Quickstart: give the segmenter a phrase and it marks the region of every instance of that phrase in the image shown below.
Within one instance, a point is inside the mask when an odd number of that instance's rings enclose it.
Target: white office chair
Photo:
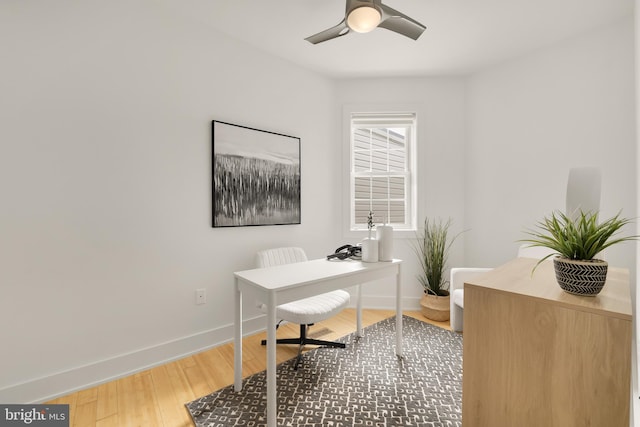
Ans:
[[[277,339],[276,344],[295,344],[299,346],[297,358],[293,368],[296,370],[301,359],[303,347],[307,344],[340,348],[346,348],[344,343],[313,339],[308,337],[308,327],[317,322],[328,319],[338,313],[348,305],[350,300],[350,294],[343,290],[338,290],[276,306],[276,317],[282,321],[292,322],[300,325],[300,336],[296,338]],[[307,261],[306,253],[300,248],[294,247],[284,247],[259,251],[257,255],[257,266],[261,268],[297,262]],[[261,309],[266,311],[266,305],[262,304]],[[266,340],[262,340],[262,345],[266,345]]]

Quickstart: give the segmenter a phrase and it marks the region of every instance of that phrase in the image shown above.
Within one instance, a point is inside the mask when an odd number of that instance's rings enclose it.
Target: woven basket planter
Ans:
[[[450,296],[447,290],[442,292],[447,292],[447,296],[438,296],[430,294],[424,294],[420,301],[421,309],[421,313],[428,319],[441,322],[449,320],[450,316]]]
[[[571,294],[587,296],[595,296],[601,291],[606,281],[608,266],[608,262],[601,260],[573,260],[566,258],[556,257],[554,260],[554,268],[557,282],[563,290]]]

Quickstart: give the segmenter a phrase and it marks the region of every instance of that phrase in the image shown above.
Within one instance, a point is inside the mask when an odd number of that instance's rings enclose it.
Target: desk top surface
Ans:
[[[488,272],[480,274],[465,282],[465,286],[474,286],[535,298],[547,302],[579,310],[605,314],[623,319],[631,319],[632,315],[628,270],[609,266],[606,282],[603,289],[598,295],[590,297],[570,294],[562,290],[556,280],[552,260],[543,261],[532,275],[531,271],[539,260],[531,258],[517,258]]]
[[[234,276],[243,281],[267,290],[276,290],[299,286],[357,274],[378,272],[382,274],[389,269],[397,269],[402,261],[398,259],[388,262],[367,263],[353,260],[329,260],[324,258],[308,261],[234,272]]]

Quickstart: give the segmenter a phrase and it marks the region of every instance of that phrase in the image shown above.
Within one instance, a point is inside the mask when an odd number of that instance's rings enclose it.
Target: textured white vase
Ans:
[[[392,226],[383,225],[376,227],[376,231],[378,243],[379,250],[378,251],[378,257],[379,261],[393,261],[393,230]]]
[[[362,262],[378,262],[378,243],[377,239],[373,238],[365,238],[362,242]]]

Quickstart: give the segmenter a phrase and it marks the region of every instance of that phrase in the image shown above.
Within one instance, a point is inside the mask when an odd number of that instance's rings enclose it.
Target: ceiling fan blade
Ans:
[[[316,44],[339,37],[345,35],[350,31],[347,25],[344,19],[339,24],[333,27],[306,38],[304,39],[313,44]]]
[[[414,40],[417,40],[426,28],[424,25],[394,9],[381,3],[377,3],[382,11],[382,19],[378,26],[395,32],[401,34]]]

